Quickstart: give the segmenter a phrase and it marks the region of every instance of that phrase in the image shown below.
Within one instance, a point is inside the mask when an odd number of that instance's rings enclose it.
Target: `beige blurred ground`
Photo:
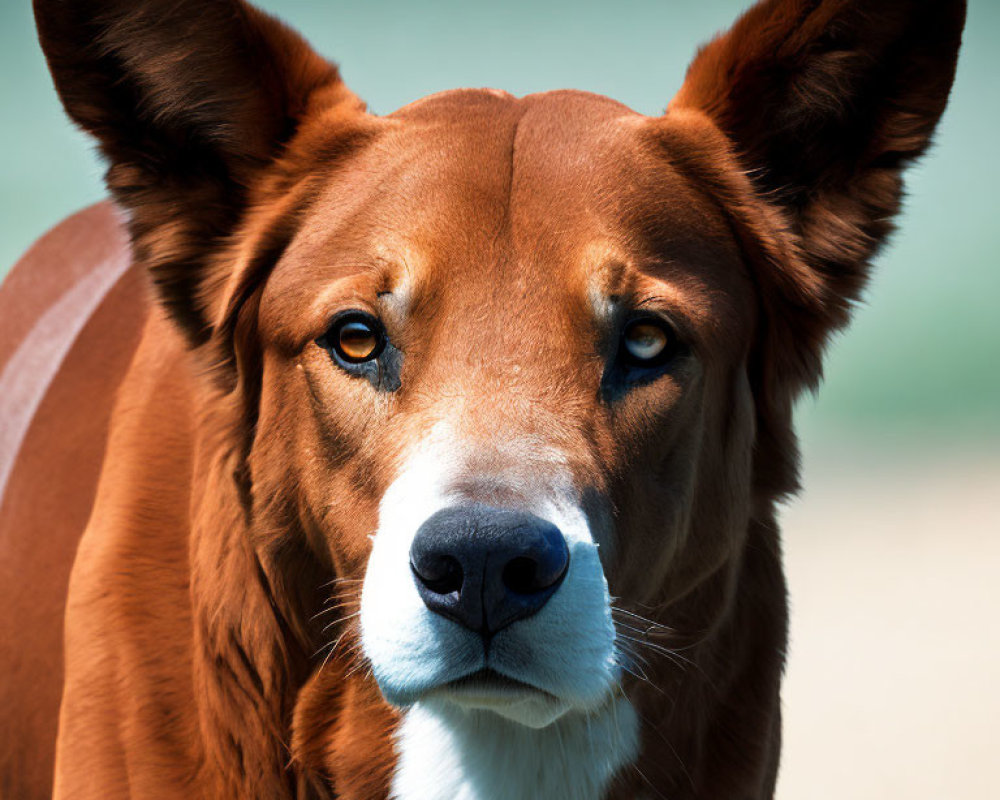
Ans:
[[[791,650],[784,691],[785,745],[778,794],[779,800],[938,800],[1000,797],[1000,450],[980,447],[977,454],[963,452],[910,454],[892,459],[861,450],[829,460],[823,453],[808,453],[804,492],[782,515],[792,607]]]

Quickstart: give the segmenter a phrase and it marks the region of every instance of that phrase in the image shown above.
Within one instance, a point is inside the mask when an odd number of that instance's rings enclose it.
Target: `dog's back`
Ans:
[[[54,749],[63,674],[63,615],[68,579],[77,543],[87,521],[96,488],[115,391],[132,356],[147,309],[142,275],[130,269],[126,238],[110,205],[102,204],[76,214],[53,229],[27,252],[0,286],[0,675],[0,730],[4,731],[0,753],[0,797],[24,800],[51,796]]]

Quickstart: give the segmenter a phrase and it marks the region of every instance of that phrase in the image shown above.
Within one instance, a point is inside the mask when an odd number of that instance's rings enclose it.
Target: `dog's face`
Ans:
[[[280,613],[302,639],[310,627],[286,595],[314,593],[302,558],[336,577],[332,593],[347,604],[341,623],[360,630],[360,651],[389,701],[403,705],[430,698],[494,710],[523,723],[541,726],[572,708],[589,709],[613,692],[630,663],[623,614],[654,607],[660,620],[711,581],[686,626],[705,632],[732,597],[750,523],[770,529],[774,500],[795,487],[791,409],[798,392],[819,380],[821,347],[860,293],[869,259],[890,229],[901,191],[901,169],[924,150],[950,90],[965,4],[763,1],[700,53],[666,115],[650,119],[593,94],[561,92],[518,99],[488,90],[433,95],[385,118],[369,115],[328,64],[286,28],[238,0],[79,0],[72,5],[36,0],[42,44],[70,115],[98,138],[111,165],[107,183],[129,215],[136,258],[149,268],[161,300],[228,398],[230,456],[253,544]],[[766,603],[784,602],[773,585]]]
[[[738,548],[748,509],[754,414],[746,363],[754,330],[755,292],[745,262],[720,203],[672,164],[667,135],[648,119],[602,97],[568,92],[517,99],[500,93],[464,91],[430,97],[391,116],[321,185],[263,291],[259,313],[265,367],[254,461],[287,464],[320,546],[328,550],[340,576],[364,581],[360,617],[364,652],[388,700],[406,704],[433,693],[468,703],[494,703],[515,689],[479,677],[472,689],[460,680],[487,669],[513,681],[524,703],[511,712],[540,722],[570,707],[591,707],[615,687],[625,654],[616,646],[611,597],[648,605],[671,600],[723,565]]]

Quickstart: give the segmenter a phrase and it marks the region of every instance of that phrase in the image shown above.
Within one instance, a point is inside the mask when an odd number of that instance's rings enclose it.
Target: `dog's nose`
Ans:
[[[410,559],[416,585],[427,608],[487,637],[515,621],[535,614],[556,591],[567,570],[569,557],[565,540],[557,527],[527,512],[481,506],[459,506],[444,509],[429,517],[420,527],[411,546]]]

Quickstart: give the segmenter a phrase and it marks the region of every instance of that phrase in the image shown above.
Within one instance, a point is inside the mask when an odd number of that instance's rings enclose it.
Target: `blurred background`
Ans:
[[[803,491],[783,514],[793,616],[791,649],[785,689],[786,741],[779,791],[782,800],[1000,797],[1000,773],[993,762],[1000,733],[1000,333],[1000,220],[998,216],[1000,101],[1000,0],[972,0],[954,94],[930,155],[908,175],[908,198],[898,233],[878,262],[874,280],[852,327],[830,347],[825,386],[798,408],[804,460]],[[263,0],[260,4],[304,32],[320,51],[340,62],[346,82],[380,114],[434,91],[463,86],[493,86],[518,94],[569,87],[607,94],[646,114],[659,114],[679,86],[696,45],[727,26],[748,3],[738,0],[585,1],[513,0],[490,2],[375,0]],[[36,42],[28,0],[5,0],[0,6],[0,277],[35,238],[66,215],[103,197],[100,167],[89,142],[64,119]]]

